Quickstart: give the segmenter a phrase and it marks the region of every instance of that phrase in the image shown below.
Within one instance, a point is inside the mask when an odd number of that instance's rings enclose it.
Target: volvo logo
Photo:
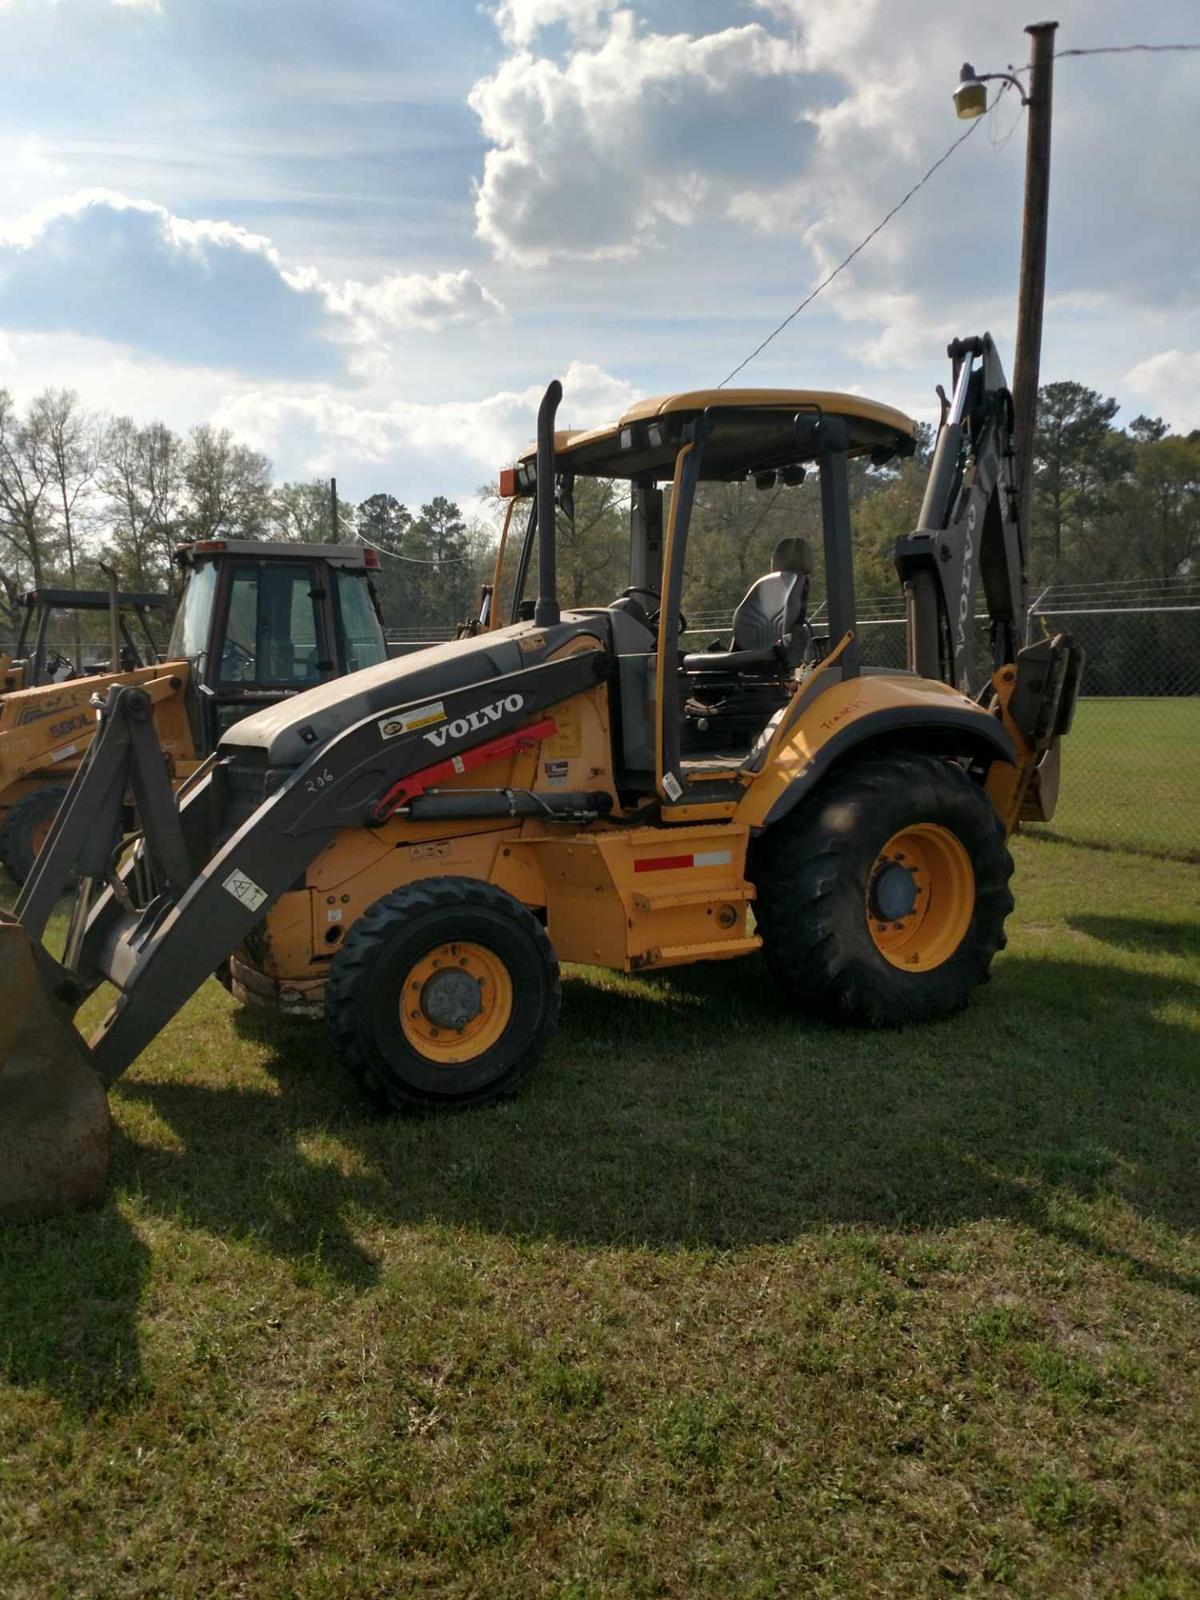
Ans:
[[[448,739],[456,741],[464,738],[470,733],[484,730],[491,724],[497,722],[507,713],[517,713],[525,706],[525,698],[521,694],[512,693],[502,699],[472,711],[424,734],[424,738],[436,748],[443,748]]]

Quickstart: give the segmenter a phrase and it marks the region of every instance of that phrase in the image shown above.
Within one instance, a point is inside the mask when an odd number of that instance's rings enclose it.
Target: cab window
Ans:
[[[204,562],[192,571],[174,621],[168,647],[168,659],[196,661],[207,650],[209,631],[217,582],[217,568],[210,562]]]
[[[228,617],[217,682],[235,686],[305,687],[321,682],[328,669],[320,639],[315,578],[308,565],[274,563],[235,567],[230,580]]]

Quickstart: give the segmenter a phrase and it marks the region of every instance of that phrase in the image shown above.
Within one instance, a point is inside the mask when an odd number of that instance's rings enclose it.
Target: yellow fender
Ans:
[[[752,828],[768,827],[787,815],[824,773],[851,753],[867,745],[931,749],[979,756],[984,762],[1010,764],[1017,758],[1012,736],[995,715],[947,684],[913,675],[869,672],[844,681],[820,672],[801,685],[782,716],[734,815]]]

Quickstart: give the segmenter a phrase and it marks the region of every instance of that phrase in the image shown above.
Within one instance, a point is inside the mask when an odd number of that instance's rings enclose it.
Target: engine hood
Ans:
[[[332,681],[257,711],[233,725],[220,741],[219,753],[257,766],[294,767],[307,760],[328,741],[360,721],[434,699],[439,695],[515,672],[548,659],[574,639],[588,633],[607,647],[609,631],[607,613],[569,614],[553,627],[541,628],[529,621],[475,637],[439,644]]]

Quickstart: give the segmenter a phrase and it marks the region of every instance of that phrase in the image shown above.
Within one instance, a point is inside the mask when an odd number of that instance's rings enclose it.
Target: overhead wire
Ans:
[[[958,137],[866,235],[741,362],[736,365],[716,387],[722,389],[771,344],[820,293],[831,284],[950,159],[969,138],[984,119],[980,117],[974,120],[966,131]],[[1129,45],[1073,48],[1055,52],[1054,58],[1128,54],[1133,53],[1200,52],[1200,43],[1153,44],[1137,43]],[[1007,132],[998,142],[993,132],[991,136],[993,148],[998,152],[1006,145],[1020,118],[1019,114]],[[1009,86],[1004,84],[992,107],[993,113]],[[1027,73],[1029,69],[1028,64],[1009,70],[1015,74]]]
[[[1138,43],[1129,45],[1080,48],[1071,48],[1053,53],[1055,58],[1074,57],[1110,54],[1184,52],[1200,52],[1200,42],[1158,44]],[[1021,71],[1029,70],[1026,65]]]
[[[358,532],[356,536],[362,544],[394,560],[428,566],[439,566],[473,561],[476,558],[470,555],[422,558],[401,554],[381,546],[366,538],[362,533]]]
[[[841,260],[777,326],[716,386],[722,389],[746,366],[767,348],[773,341],[873,240],[934,175],[975,132],[981,119],[977,119],[948,148],[845,258]]]

